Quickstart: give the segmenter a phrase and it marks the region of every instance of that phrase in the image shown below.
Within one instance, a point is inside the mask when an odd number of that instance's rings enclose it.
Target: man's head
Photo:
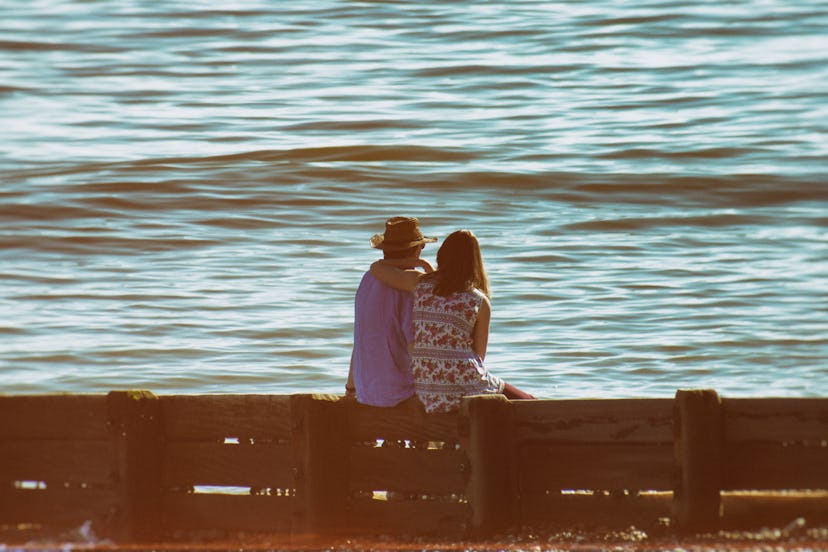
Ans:
[[[385,258],[411,258],[418,257],[425,243],[437,242],[437,237],[425,237],[420,230],[418,219],[411,217],[403,217],[399,216],[387,219],[384,234],[375,234],[370,241],[372,247],[383,250]]]
[[[419,259],[421,253],[425,245],[418,245],[407,249],[401,250],[383,250],[383,255],[385,259]]]

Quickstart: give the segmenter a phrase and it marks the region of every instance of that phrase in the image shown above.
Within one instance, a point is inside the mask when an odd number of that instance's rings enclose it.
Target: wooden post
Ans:
[[[514,442],[513,414],[510,401],[503,395],[482,395],[463,399],[462,413],[468,433],[469,478],[467,488],[471,509],[472,531],[477,534],[491,533],[504,530],[516,522],[517,494]]]
[[[132,391],[112,391],[107,396],[108,423],[110,428],[113,456],[113,475],[121,507],[113,519],[115,535],[120,539],[142,541],[156,539],[161,533],[161,507],[163,448],[163,429],[160,402],[151,391],[136,390]]]
[[[350,457],[348,448],[349,436],[347,401],[341,401],[334,395],[301,395],[291,395],[291,411],[295,456],[298,512],[294,515],[293,533],[296,538],[313,538],[343,531],[346,527],[349,492]]]
[[[721,514],[722,461],[723,451],[723,420],[720,397],[711,389],[678,390],[675,397],[674,416],[674,449],[676,458],[677,474],[674,490],[674,515],[680,529],[690,531],[703,531],[716,530],[719,526]]]

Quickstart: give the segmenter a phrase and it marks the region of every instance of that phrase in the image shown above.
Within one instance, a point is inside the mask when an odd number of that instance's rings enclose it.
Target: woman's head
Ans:
[[[456,230],[445,238],[437,253],[437,278],[436,293],[443,296],[460,291],[465,291],[473,287],[478,289],[489,297],[488,281],[483,262],[478,240],[470,230]]]

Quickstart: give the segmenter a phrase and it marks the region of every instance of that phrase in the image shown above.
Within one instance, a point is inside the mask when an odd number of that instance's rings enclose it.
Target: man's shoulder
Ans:
[[[384,287],[369,270],[364,273],[361,279],[357,292],[363,291],[368,291]]]
[[[386,285],[381,282],[368,271],[363,276],[356,293],[357,298],[367,299],[372,298],[376,300],[393,300],[406,299],[411,297],[411,293],[401,291]]]
[[[371,280],[376,280],[376,278],[371,274],[370,269],[363,274],[363,275],[360,281],[360,286]]]

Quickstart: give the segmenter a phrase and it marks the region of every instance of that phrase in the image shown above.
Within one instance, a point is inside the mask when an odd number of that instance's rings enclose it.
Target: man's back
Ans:
[[[363,404],[386,407],[393,406],[413,396],[414,390],[408,345],[412,340],[412,295],[384,285],[366,271],[357,291],[355,301],[353,368],[354,381],[357,391],[357,400]]]

